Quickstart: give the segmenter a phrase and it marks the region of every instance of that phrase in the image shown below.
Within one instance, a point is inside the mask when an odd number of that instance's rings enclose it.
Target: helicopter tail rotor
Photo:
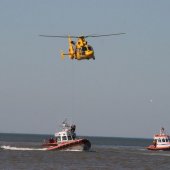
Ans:
[[[64,51],[61,50],[61,54],[60,52],[61,55],[61,59],[64,60],[65,56]]]

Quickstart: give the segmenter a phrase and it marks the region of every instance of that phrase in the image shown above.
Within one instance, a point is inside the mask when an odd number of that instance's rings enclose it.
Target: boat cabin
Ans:
[[[154,140],[157,145],[166,145],[170,143],[170,136],[166,134],[165,135],[164,129],[163,127],[160,131],[160,134],[158,134],[154,135]]]
[[[167,135],[156,135],[155,134],[154,139],[157,144],[161,144],[159,143],[164,144],[162,143],[166,144],[170,142],[170,137]]]
[[[66,142],[73,140],[75,140],[76,136],[76,135],[75,131],[76,127],[75,125],[71,125],[71,126],[65,123],[63,123],[62,127],[63,125],[63,127],[62,131],[61,131],[57,133],[55,133],[55,138],[56,136],[57,143]]]

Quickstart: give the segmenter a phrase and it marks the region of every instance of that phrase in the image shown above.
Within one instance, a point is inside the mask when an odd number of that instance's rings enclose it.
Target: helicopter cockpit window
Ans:
[[[92,51],[94,49],[90,46],[88,46],[88,50]]]

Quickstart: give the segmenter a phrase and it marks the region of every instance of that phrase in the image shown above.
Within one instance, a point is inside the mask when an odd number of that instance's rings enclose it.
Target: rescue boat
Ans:
[[[153,143],[146,148],[149,150],[163,150],[165,151],[170,150],[170,136],[165,133],[165,129],[163,128],[162,127],[159,134],[155,134],[153,138]]]
[[[77,138],[76,135],[75,131],[76,129],[76,125],[69,125],[66,120],[62,124],[62,130],[60,132],[56,132],[53,137],[49,139],[44,141],[42,145],[47,150],[49,151],[54,150],[70,150],[83,151],[87,151],[91,148],[91,144],[89,140],[82,138]]]

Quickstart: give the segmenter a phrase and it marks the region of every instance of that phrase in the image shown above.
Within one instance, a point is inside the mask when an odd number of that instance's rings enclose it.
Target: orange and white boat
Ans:
[[[170,136],[166,134],[164,128],[161,128],[160,132],[159,134],[155,134],[154,137],[153,144],[152,144],[146,148],[149,150],[170,150]]]
[[[75,131],[76,127],[75,125],[71,125],[71,126],[66,122],[68,121],[64,121],[62,125],[62,130],[59,132],[55,133],[54,138],[50,138],[49,140],[44,142],[42,145],[47,150],[71,150],[82,151],[86,151],[90,149],[91,148],[91,144],[89,140],[82,138],[77,138],[76,135]]]

